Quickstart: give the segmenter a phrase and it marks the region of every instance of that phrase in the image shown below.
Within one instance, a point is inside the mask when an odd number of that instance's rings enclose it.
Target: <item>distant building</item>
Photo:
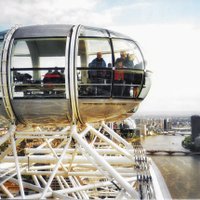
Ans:
[[[140,135],[146,136],[147,134],[147,130],[146,125],[141,125],[140,130]]]
[[[166,119],[164,119],[164,131],[169,131],[171,128],[171,123],[168,118]]]
[[[194,142],[196,137],[200,136],[200,116],[196,115],[195,115],[191,117],[191,122],[192,136],[192,141]]]

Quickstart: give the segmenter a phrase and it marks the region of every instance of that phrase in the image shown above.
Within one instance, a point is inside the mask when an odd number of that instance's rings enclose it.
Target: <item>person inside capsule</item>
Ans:
[[[132,87],[129,85],[135,83],[135,79],[136,79],[138,75],[136,75],[129,69],[134,69],[135,65],[134,66],[134,61],[136,57],[133,53],[128,53],[124,50],[120,51],[120,58],[119,58],[116,59],[116,63],[120,62],[118,61],[122,61],[124,67],[122,68],[126,69],[124,71],[124,82],[122,83],[126,84],[123,86],[123,95],[124,97],[128,97],[132,96],[133,97]],[[139,78],[141,81],[140,77]]]
[[[44,89],[44,94],[59,94],[62,92],[60,91],[59,90],[59,85],[65,82],[65,80],[64,75],[60,72],[58,71],[58,67],[55,67],[54,71],[51,70],[53,69],[49,69],[47,73],[45,74],[43,79],[44,87],[45,91]]]
[[[115,69],[114,72],[114,79],[113,83],[114,81],[113,90],[113,96],[123,96],[124,90],[124,70],[123,70],[125,67],[123,63],[123,59],[118,59],[116,63]]]
[[[93,95],[99,95],[103,93],[103,88],[102,86],[98,86],[98,84],[103,84],[105,79],[106,73],[106,71],[101,69],[102,68],[106,68],[106,63],[104,59],[102,57],[102,53],[100,50],[97,54],[96,58],[92,60],[93,61],[89,63],[89,68],[91,68],[88,72],[89,78],[91,83],[97,83],[96,85],[92,87],[91,91]],[[93,69],[94,68],[96,69]]]
[[[29,91],[28,90],[28,85],[32,83],[32,76],[30,74],[26,73],[22,73],[15,71],[14,70],[13,77],[14,81],[19,83],[23,83],[22,84],[18,86],[18,84],[15,88],[16,91],[23,91],[24,96],[26,96],[32,93]]]
[[[102,52],[97,52],[97,57],[95,59],[94,58],[90,64],[89,62],[89,67],[92,68],[104,68],[106,67],[106,63],[104,59],[102,57]],[[92,83],[102,83],[103,80],[102,79],[103,77],[101,76],[103,71],[100,69],[101,70],[95,69],[94,70],[90,70],[89,73],[89,77]]]
[[[116,59],[116,63],[118,63],[118,61],[122,60],[124,66],[128,68],[133,68],[134,66],[133,59],[134,61],[134,55],[133,54],[129,55],[131,54],[127,54],[127,52],[123,50],[123,51],[120,52],[120,58],[118,58]]]

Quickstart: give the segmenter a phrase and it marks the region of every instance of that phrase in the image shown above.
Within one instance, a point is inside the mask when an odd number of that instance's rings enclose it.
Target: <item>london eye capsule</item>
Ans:
[[[78,26],[68,25],[37,25],[35,26],[16,27],[0,33],[1,68],[0,81],[0,113],[1,117],[16,123],[49,124],[66,124],[74,121],[82,123],[91,122],[97,122],[103,120],[111,121],[124,118],[136,111],[140,103],[146,96],[150,88],[150,72],[146,70],[144,58],[139,46],[135,41],[126,36],[110,30],[79,25]]]

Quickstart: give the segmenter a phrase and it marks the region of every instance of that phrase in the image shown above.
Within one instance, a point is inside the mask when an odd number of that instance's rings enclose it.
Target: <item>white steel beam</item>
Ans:
[[[69,179],[73,187],[77,187],[77,185],[73,177],[70,176]],[[75,191],[76,196],[77,194],[78,199],[83,199],[83,196],[81,195],[81,191]]]
[[[34,185],[33,184],[22,181],[24,187],[27,188],[28,188],[34,191],[38,192],[42,192],[43,190],[44,189],[38,186]],[[13,178],[11,178],[10,181],[18,185],[19,185],[19,183],[17,179]],[[26,197],[27,199],[27,196]]]
[[[45,141],[47,144],[47,145],[57,160],[59,160],[59,158],[56,153],[52,147],[50,143],[46,138]],[[67,172],[68,172],[67,168],[64,166],[62,162],[60,164],[64,171]]]
[[[109,179],[110,178],[109,174],[105,171],[104,170],[100,164],[99,166],[97,162],[96,164],[96,161],[86,152],[85,151],[85,150],[80,148],[80,151],[82,151],[82,154],[86,157],[89,162],[91,162],[91,164],[95,167],[97,168],[95,169],[98,169],[100,173],[104,176]]]
[[[68,149],[71,142],[71,138],[72,139],[70,136],[69,140],[66,145],[65,148],[64,148],[62,153],[58,161],[57,162],[56,166],[55,166],[51,175],[49,178],[49,179],[45,188],[41,196],[41,199],[44,198],[47,192],[50,185],[53,180],[54,176],[55,176],[59,166],[60,166],[61,163],[66,153],[67,149]],[[72,131],[73,133],[73,128]]]
[[[133,157],[129,152],[122,148],[118,146],[118,145],[108,138],[94,128],[89,125],[86,126],[89,126],[92,132],[108,144],[118,151],[124,155],[132,161],[134,161]]]
[[[62,190],[55,191],[57,192],[55,193],[64,194],[62,193],[67,194],[79,191],[85,191],[94,189],[108,186],[112,185],[114,184],[110,181],[106,181],[102,182],[91,184],[80,186],[66,189]],[[131,182],[135,180],[136,180],[135,176],[134,178],[130,178],[124,179],[128,182]]]
[[[36,186],[41,187],[36,175],[34,171],[32,177],[34,182]]]
[[[126,191],[130,194],[132,198],[138,198],[138,194],[133,188],[111,165],[107,162],[106,161],[103,156],[101,156],[97,153],[95,149],[94,149],[89,145],[88,144],[76,131],[71,132],[73,133],[72,134],[73,138],[88,152],[99,165],[103,166],[103,167],[106,171],[110,173],[110,174],[122,187],[126,189]],[[93,131],[96,132],[96,131],[97,130]],[[93,129],[95,128],[90,128]]]
[[[28,136],[29,134],[29,136],[32,135],[46,135],[51,136],[49,135],[53,136],[51,135],[58,135],[56,136],[61,135],[65,136],[70,134],[68,132],[58,131],[60,132],[56,131],[55,132],[51,131],[40,131],[34,132],[28,131],[26,132],[16,131],[16,135]]]
[[[16,150],[16,146],[14,137],[14,133],[15,129],[12,130],[14,131],[10,133],[11,139],[11,143],[12,147],[15,160],[16,169],[17,173],[18,180],[19,182],[19,186],[22,199],[23,199],[25,198],[24,189],[22,182],[22,179],[20,169],[18,158],[17,152]]]
[[[56,176],[56,178],[61,189],[64,189],[64,187],[62,182],[59,176]]]
[[[36,200],[34,199],[40,199],[40,197],[42,193],[37,193],[39,194],[26,195],[26,199],[29,199],[34,200],[32,199]],[[48,197],[52,197],[53,192],[52,191],[48,191],[45,196],[47,198]],[[12,199],[16,199],[18,200],[21,198],[18,196]]]
[[[66,188],[70,188],[70,187],[62,175],[61,177],[60,177]],[[76,199],[77,198],[74,192],[72,192],[71,195]]]
[[[96,171],[82,171],[84,172],[76,171],[77,172],[73,171],[69,172],[66,174],[67,173],[63,171],[59,171],[55,174],[57,175],[66,177],[71,176],[80,177],[78,176],[85,177],[105,177],[105,174],[100,173],[102,172]],[[21,173],[23,174],[21,175],[43,175],[50,176],[52,173],[52,171],[25,171]],[[138,175],[135,173],[131,173],[127,171],[128,172],[119,172],[121,176],[126,177],[132,177]]]
[[[89,197],[86,192],[87,191],[80,191],[82,196],[83,196],[83,199],[89,199]],[[77,177],[74,177],[74,179],[78,186],[82,186],[81,185]]]
[[[35,154],[41,153],[42,154],[47,154],[51,153],[51,150],[48,148],[39,149],[31,148],[26,148],[25,151],[26,153]],[[101,149],[96,149],[96,151],[100,154],[123,154],[115,149],[107,148],[108,149],[103,148]],[[55,154],[59,154],[62,153],[63,149],[64,148],[55,148],[53,150],[57,153]],[[74,151],[74,149],[68,149],[66,152],[66,154],[72,154]],[[134,153],[134,149],[129,149],[131,150],[126,150],[130,153]],[[78,148],[77,153],[80,153],[79,149]]]
[[[114,130],[110,128],[103,122],[102,123],[103,128],[108,132],[106,133],[108,133],[114,138],[118,141],[125,145],[126,148],[129,149],[133,149],[133,146],[124,139],[123,138],[118,135],[120,134],[117,134]]]
[[[9,198],[16,199],[22,198],[31,199],[55,198],[76,199],[88,199],[92,198],[97,199],[103,196],[107,199],[115,197],[116,200],[121,199],[139,198],[139,193],[135,189],[137,181],[137,173],[134,168],[135,164],[139,164],[135,158],[139,158],[143,159],[145,151],[141,149],[135,149],[119,135],[110,128],[103,122],[98,130],[87,124],[85,128],[82,132],[78,133],[75,125],[66,128],[59,132],[55,131],[46,132],[38,127],[39,132],[18,132],[17,135],[22,138],[15,140],[13,136],[11,138],[11,147],[7,148],[0,157],[4,163],[8,162],[15,163],[17,171],[13,171],[14,167],[10,165],[10,168],[6,170],[1,170],[2,174],[0,177],[4,178],[0,185],[2,190]],[[35,148],[26,148],[26,156],[17,156],[16,147],[25,137],[37,137],[45,140],[41,145]],[[20,190],[21,196],[16,197],[2,184],[8,180],[20,186]],[[47,140],[46,137],[62,138],[62,136],[66,137],[54,148],[53,145],[53,138]],[[28,174],[34,182],[33,184],[20,180],[19,176],[23,176]],[[55,177],[60,187],[59,191],[50,187]],[[32,195],[22,195],[24,187],[36,193]],[[149,190],[147,192],[145,183],[141,186],[145,197],[149,198],[148,194]],[[93,138],[86,138],[87,133],[92,133]],[[72,137],[76,143],[70,147]],[[154,192],[151,188],[150,195],[154,198]],[[7,141],[10,136],[6,135],[3,140]],[[110,138],[106,137],[102,132],[108,133]],[[13,156],[7,154],[13,149]],[[13,178],[17,172],[18,180]],[[157,188],[157,183],[154,183],[154,187]],[[158,191],[157,198],[161,197]],[[153,183],[149,186],[153,188]],[[18,163],[16,166],[16,159]],[[27,169],[27,164],[29,165]]]
[[[45,164],[49,163],[53,164],[57,163],[57,159],[54,156],[50,155],[30,155],[32,156],[18,156],[19,163],[27,163],[28,161],[28,157],[29,157],[29,163],[41,163]],[[127,165],[132,166],[136,164],[134,162],[130,162],[130,160],[124,156],[103,156],[106,161],[111,164],[116,165]],[[89,163],[87,159],[84,156],[78,155],[74,158],[73,163],[74,164],[87,164]],[[71,159],[70,155],[65,155],[67,156],[63,156],[63,158],[62,163],[65,164],[70,164],[68,163],[72,160]],[[14,162],[15,160],[16,159],[12,156],[8,156],[3,159],[3,162]]]
[[[2,184],[0,187],[1,187],[1,188],[9,198],[14,198],[14,197],[10,191]]]
[[[45,179],[44,180],[43,176],[39,175],[38,177],[42,183],[45,188],[47,184],[47,183]],[[50,186],[48,189],[49,191],[53,191]],[[41,190],[44,191],[44,190],[45,189]],[[45,196],[46,196],[46,195],[45,194]]]

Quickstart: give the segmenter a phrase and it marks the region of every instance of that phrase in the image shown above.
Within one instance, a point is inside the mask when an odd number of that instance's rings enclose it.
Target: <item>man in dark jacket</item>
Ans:
[[[91,68],[88,73],[91,83],[104,83],[104,81],[106,74],[106,70],[100,68],[106,68],[106,63],[102,57],[102,52],[97,52],[97,57],[94,59],[92,61],[89,65],[89,68]],[[101,94],[105,88],[102,87],[104,86],[95,86],[94,85],[93,90],[96,91],[91,93],[96,94],[98,93]]]
[[[100,69],[92,69],[90,70],[89,71],[89,77],[91,81],[91,82],[96,83],[94,82],[98,83],[96,82],[100,83],[102,82],[104,77],[105,77],[105,71]],[[97,57],[94,59],[92,61],[89,65],[90,68],[104,68],[106,67],[106,63],[102,57],[102,53],[101,52],[97,52]]]
[[[102,52],[97,52],[97,57],[94,59],[92,61],[89,65],[89,67],[98,67],[96,68],[101,67],[106,67],[106,63],[102,57]]]

